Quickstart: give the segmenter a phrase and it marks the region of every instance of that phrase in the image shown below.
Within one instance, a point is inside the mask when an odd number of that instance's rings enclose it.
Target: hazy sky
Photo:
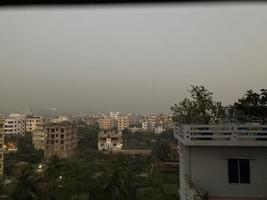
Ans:
[[[191,84],[201,84],[213,91],[216,99],[227,105],[233,102],[249,88],[257,90],[267,86],[267,4],[257,4],[253,5],[245,4],[183,5],[176,4],[167,6],[149,6],[91,7],[93,6],[54,8],[50,7],[42,8],[0,8],[0,112],[13,111],[23,111],[26,107],[30,107],[34,110],[48,110],[53,107],[61,111],[105,111],[140,112],[159,111],[167,112],[172,104],[183,99],[187,94],[187,90]]]

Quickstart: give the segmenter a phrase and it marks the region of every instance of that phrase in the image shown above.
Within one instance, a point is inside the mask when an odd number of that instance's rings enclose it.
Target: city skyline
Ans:
[[[203,85],[213,93],[215,100],[221,100],[223,105],[228,105],[233,103],[244,94],[246,90],[251,89],[258,91],[266,86],[267,60],[265,54],[267,47],[265,19],[267,20],[266,5],[258,4],[251,4],[189,5],[179,6],[175,4],[171,6],[136,6],[132,7],[122,6],[75,8],[59,8],[47,9],[43,8],[3,9],[0,14],[0,24],[1,28],[0,37],[0,94],[0,112],[21,112],[29,107],[38,112],[48,111],[52,108],[56,108],[58,112],[109,112],[113,110],[123,112],[170,112],[170,106],[188,96],[187,90],[191,84],[198,85]]]

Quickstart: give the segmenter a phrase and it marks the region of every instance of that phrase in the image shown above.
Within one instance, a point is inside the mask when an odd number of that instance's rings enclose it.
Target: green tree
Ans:
[[[266,120],[267,116],[267,89],[262,89],[261,88],[260,93],[255,92],[251,89],[246,92],[246,93],[242,98],[238,99],[238,101],[234,103],[234,106],[232,107],[234,116],[238,121],[245,122],[260,122],[264,124]]]
[[[12,196],[12,198],[13,198],[17,200],[33,200],[38,199],[38,193],[39,195],[37,184],[38,186],[38,180],[41,178],[34,173],[34,169],[31,165],[27,165],[23,170],[19,178],[18,177],[16,188]]]
[[[175,123],[182,124],[204,124],[215,123],[221,120],[224,114],[223,109],[221,105],[221,102],[215,102],[213,99],[212,95],[213,93],[208,91],[204,86],[195,86],[191,85],[191,89],[189,90],[191,98],[186,98],[181,102],[171,107],[171,109],[173,112],[173,120]]]
[[[128,195],[127,184],[126,186],[127,174],[123,171],[119,170],[116,166],[112,174],[109,178],[108,182],[105,187],[105,192],[107,196],[108,200],[126,200]]]
[[[45,172],[48,177],[57,178],[61,175],[61,171],[63,166],[62,159],[60,158],[56,155],[53,156],[49,159],[46,172]]]

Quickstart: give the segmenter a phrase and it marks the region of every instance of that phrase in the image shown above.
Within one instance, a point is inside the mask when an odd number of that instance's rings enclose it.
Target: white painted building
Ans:
[[[148,123],[149,122],[146,121],[142,122],[142,129],[143,131],[147,131],[148,129]]]
[[[159,126],[154,129],[154,133],[157,135],[161,135],[159,134],[163,133],[164,130],[162,126]]]
[[[98,133],[98,150],[110,151],[119,150],[122,148],[122,132],[120,131],[102,131]]]
[[[109,115],[110,117],[117,120],[118,116],[119,116],[119,112],[110,112]]]
[[[70,120],[68,116],[61,115],[59,116],[58,117],[51,120],[51,121],[55,123],[59,123],[67,121],[71,121]]]
[[[148,119],[149,124],[148,122],[148,127],[152,132],[156,127],[157,115],[155,114],[151,114]]]
[[[180,187],[179,191],[181,200],[205,199],[214,200],[242,200],[240,199],[252,200],[267,199],[267,192],[266,188],[267,182],[267,126],[259,125],[234,125],[192,125],[176,126],[174,132],[175,137],[179,140],[178,148],[180,159],[179,165],[180,181]]]
[[[5,134],[24,134],[25,132],[25,116],[18,113],[12,113],[6,118],[5,119]]]

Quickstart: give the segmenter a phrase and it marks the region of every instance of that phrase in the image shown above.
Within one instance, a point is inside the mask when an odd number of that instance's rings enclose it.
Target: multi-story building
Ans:
[[[4,143],[5,127],[5,122],[4,118],[0,117],[0,176],[3,176],[3,172],[4,156]]]
[[[32,133],[32,140],[33,144],[36,149],[45,149],[46,135],[45,131],[41,129],[36,129],[38,130],[34,130]]]
[[[24,134],[25,132],[25,116],[18,113],[11,113],[5,120],[5,134]]]
[[[42,125],[43,125],[43,118],[38,116],[29,115],[27,116],[26,117],[25,122],[25,126],[26,132],[32,132],[36,130]]]
[[[35,129],[31,132],[32,134],[32,140],[33,144],[36,149],[45,149],[45,143],[46,135],[44,127],[45,124],[43,119],[42,118],[42,123],[38,123]]]
[[[130,127],[137,126],[141,123],[139,123],[140,118],[138,114],[130,113],[128,114],[129,124]]]
[[[103,150],[107,151],[120,150],[122,147],[122,132],[120,131],[102,131],[98,133],[98,150]]]
[[[148,129],[148,123],[149,122],[146,121],[142,122],[142,129],[143,131],[147,131]]]
[[[107,117],[103,117],[105,118],[100,118],[99,121],[99,126],[100,130],[110,130],[116,127],[116,123],[115,119]]]
[[[167,116],[163,114],[159,114],[158,116],[157,114],[156,120],[156,124],[159,125],[165,126],[167,124],[168,118]]]
[[[174,132],[175,137],[178,139],[178,149],[180,157],[179,165],[180,181],[180,200],[204,199],[215,200],[239,200],[244,199],[248,200],[267,199],[267,189],[266,191],[267,177],[266,169],[267,167],[267,126],[252,124],[246,124],[240,125],[230,124],[228,125],[192,125],[176,126]]]
[[[88,126],[93,125],[97,125],[99,121],[100,120],[96,117],[89,117],[86,121],[86,123]]]
[[[119,112],[110,112],[109,114],[110,118],[115,119],[117,119],[119,115]]]
[[[155,114],[151,114],[148,119],[148,126],[149,130],[153,131],[155,129],[156,125],[157,115]]]
[[[161,132],[162,134],[164,130],[162,126],[158,126],[154,129],[154,133],[157,135],[161,134]]]
[[[128,116],[119,116],[117,119],[117,128],[119,131],[129,128],[129,120]]]
[[[75,126],[70,122],[66,121],[63,122],[51,123],[46,124],[44,129],[45,129],[46,138],[45,139],[45,147],[44,154],[45,158],[48,158],[54,155],[56,155],[60,157],[65,158],[72,156],[75,152],[75,149],[77,145],[78,140],[77,139],[77,130]]]

